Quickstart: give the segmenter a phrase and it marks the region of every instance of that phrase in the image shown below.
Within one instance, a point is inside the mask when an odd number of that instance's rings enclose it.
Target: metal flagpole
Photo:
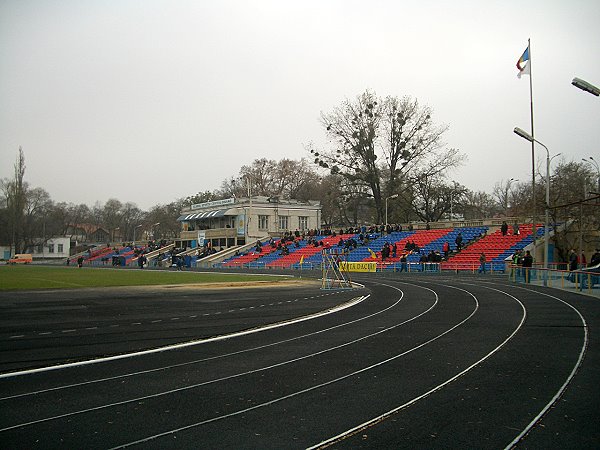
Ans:
[[[532,92],[532,56],[530,43],[530,39],[528,39],[528,49],[529,59],[528,63],[529,67],[530,93],[530,110],[531,132],[532,141],[531,142],[532,150],[531,154],[532,160],[532,226],[534,257],[535,256],[537,232],[536,227],[536,205],[535,182],[535,146],[534,123],[533,95]]]

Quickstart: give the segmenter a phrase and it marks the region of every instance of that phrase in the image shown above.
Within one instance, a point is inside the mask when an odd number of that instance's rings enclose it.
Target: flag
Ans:
[[[525,50],[520,58],[517,62],[516,66],[520,72],[517,75],[519,79],[523,75],[529,75],[531,74],[530,69],[530,65],[529,44],[528,46]]]
[[[299,264],[302,265],[304,260],[304,255],[302,255],[300,259]]]
[[[377,259],[377,256],[375,252],[373,252],[369,247],[368,249],[369,253],[371,254],[371,258],[373,259]]]

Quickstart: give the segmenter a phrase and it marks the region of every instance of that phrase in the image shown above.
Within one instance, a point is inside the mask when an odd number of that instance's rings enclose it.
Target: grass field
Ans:
[[[237,274],[166,271],[79,268],[75,267],[21,266],[7,266],[0,266],[0,290],[62,289],[84,288],[91,287],[164,285],[241,282],[258,281],[274,281],[283,280],[288,278],[265,275],[251,275]]]

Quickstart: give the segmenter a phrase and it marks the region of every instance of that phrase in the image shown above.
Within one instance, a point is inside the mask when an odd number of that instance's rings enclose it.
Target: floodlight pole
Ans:
[[[550,161],[551,161],[548,148],[542,143],[535,139],[525,131],[517,127],[516,126],[514,133],[531,142],[535,142],[544,147],[547,153],[546,164],[546,193],[544,239],[544,260],[543,265],[544,269],[548,269],[549,236],[548,231],[549,221],[550,184]],[[560,153],[552,157],[553,158],[561,154]]]

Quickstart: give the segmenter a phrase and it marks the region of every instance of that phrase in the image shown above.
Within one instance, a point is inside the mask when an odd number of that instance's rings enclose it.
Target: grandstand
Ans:
[[[442,262],[438,268],[445,270],[478,270],[481,251],[486,254],[488,269],[504,270],[504,259],[518,249],[522,249],[533,241],[532,225],[521,225],[521,234],[503,236],[499,230],[487,235],[489,228],[485,226],[463,227],[384,233],[372,233],[361,243],[358,234],[350,234],[322,236],[315,236],[312,240],[323,244],[318,246],[300,239],[288,244],[289,254],[283,255],[269,244],[262,244],[262,252],[251,251],[243,255],[235,256],[224,261],[219,267],[282,268],[300,268],[300,260],[304,268],[321,266],[322,258],[321,252],[323,248],[339,247],[340,239],[345,242],[352,240],[357,243],[356,247],[349,245],[347,262],[377,262],[378,270],[399,270],[401,255],[408,253],[408,263],[413,265],[413,270],[424,270],[418,263],[422,255],[438,252],[443,256],[443,246],[446,241],[449,245],[450,252],[447,260]],[[397,252],[382,261],[381,249],[387,242],[390,246],[396,244]],[[455,240],[459,233],[463,236],[462,250],[458,251]],[[405,248],[409,242],[418,246],[419,252],[408,252]],[[543,235],[543,227],[537,232]]]
[[[270,261],[265,264],[265,267],[270,268],[289,268],[293,266],[297,267],[301,259],[304,264],[320,263],[322,258],[321,253],[324,248],[332,248],[336,246],[340,239],[346,240],[354,237],[354,234],[342,234],[344,235],[330,236],[317,236],[316,241],[319,245],[310,244],[307,242],[299,241],[299,247],[295,248],[291,246],[289,255],[283,255]]]
[[[533,242],[532,225],[525,224],[519,227],[520,233],[517,235],[508,234],[504,236],[499,229],[489,235],[485,235],[468,246],[447,261],[442,263],[442,270],[477,270],[480,265],[479,259],[482,252],[486,257],[486,269],[495,271],[498,270],[503,271],[505,268],[505,259],[513,254],[516,250],[520,250]],[[536,234],[539,236],[544,234],[544,229],[538,225]]]
[[[222,263],[222,267],[237,267],[246,265],[246,266],[264,256],[272,253],[277,250],[276,245],[274,248],[269,242],[261,243],[260,251],[257,250],[257,246],[253,247],[247,253],[229,258]]]

